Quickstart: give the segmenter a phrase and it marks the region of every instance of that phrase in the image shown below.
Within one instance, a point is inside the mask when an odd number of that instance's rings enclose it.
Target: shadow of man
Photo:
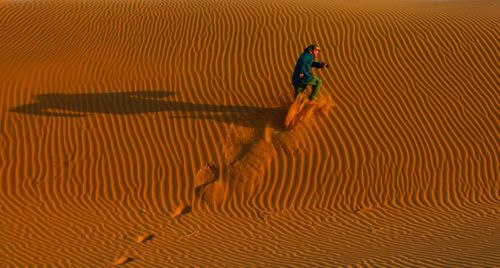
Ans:
[[[43,94],[37,95],[34,102],[12,108],[8,111],[18,113],[42,116],[73,117],[80,117],[93,114],[131,115],[158,112],[176,112],[171,118],[188,118],[211,119],[229,123],[242,124],[256,128],[263,127],[265,120],[253,120],[253,122],[246,120],[238,120],[247,115],[260,115],[257,117],[268,118],[284,117],[286,109],[282,107],[255,107],[251,106],[223,105],[193,103],[177,101],[169,101],[167,98],[176,94],[174,92],[162,91],[156,91],[117,92],[109,93],[90,93],[68,94],[59,93]]]

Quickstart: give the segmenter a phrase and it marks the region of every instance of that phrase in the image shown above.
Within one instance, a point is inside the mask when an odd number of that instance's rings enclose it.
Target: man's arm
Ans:
[[[324,68],[324,67],[328,68],[329,66],[329,65],[323,62],[313,62],[311,66],[315,68]]]

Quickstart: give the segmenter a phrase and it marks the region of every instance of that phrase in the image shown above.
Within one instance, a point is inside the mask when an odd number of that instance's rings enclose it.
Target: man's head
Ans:
[[[318,45],[314,44],[312,44],[310,45],[305,49],[310,52],[309,53],[313,54],[315,60],[316,59],[317,59],[321,50]]]

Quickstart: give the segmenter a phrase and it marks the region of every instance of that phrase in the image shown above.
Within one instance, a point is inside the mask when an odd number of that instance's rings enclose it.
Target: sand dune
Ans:
[[[499,267],[500,259],[495,249],[500,248],[499,212],[499,63],[498,30],[500,9],[497,1],[312,1],[292,0],[264,1],[209,0],[197,1],[97,1],[0,1],[0,240],[0,266],[99,267],[117,265],[128,267],[201,266],[310,266]],[[324,82],[320,95],[324,106],[308,106],[295,118],[302,118],[285,128],[285,119],[292,104],[291,72],[300,53],[312,41],[323,47],[321,57],[331,68],[314,71]]]

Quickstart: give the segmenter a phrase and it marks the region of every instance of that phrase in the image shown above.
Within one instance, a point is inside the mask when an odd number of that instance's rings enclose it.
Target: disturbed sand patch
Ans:
[[[306,129],[308,122],[316,115],[327,115],[333,106],[332,101],[324,97],[320,97],[313,103],[306,101],[303,93],[295,102],[289,93],[282,93],[270,106],[277,108],[280,113],[267,113],[263,112],[242,116],[240,124],[230,124],[226,130],[226,137],[223,144],[223,154],[225,166],[221,168],[222,172],[212,163],[206,163],[197,173],[195,181],[196,185],[195,191],[196,195],[209,204],[219,205],[233,198],[245,199],[256,192],[254,191],[263,185],[262,177],[278,150],[291,154],[298,152],[302,147],[301,137]],[[248,127],[254,125],[258,127]]]

